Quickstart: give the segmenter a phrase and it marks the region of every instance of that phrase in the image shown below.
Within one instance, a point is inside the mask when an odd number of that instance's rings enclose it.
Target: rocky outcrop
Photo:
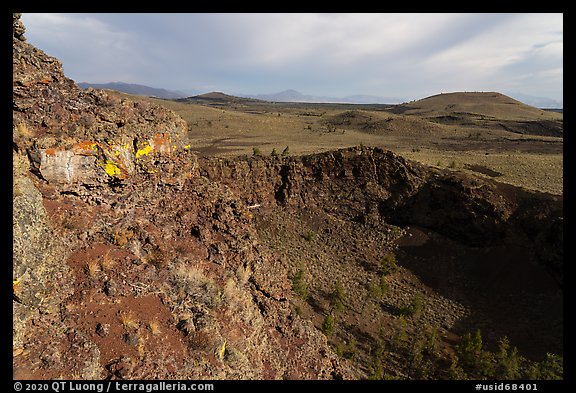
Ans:
[[[75,378],[277,379],[288,378],[315,379],[358,378],[358,371],[331,351],[323,334],[293,312],[289,304],[291,294],[287,273],[275,270],[276,259],[258,241],[250,212],[228,187],[200,176],[196,157],[187,150],[185,122],[169,110],[143,102],[133,102],[99,90],[81,90],[63,74],[60,62],[27,43],[18,14],[14,14],[13,64],[14,244],[13,276],[14,280],[14,377],[18,379]]]
[[[146,167],[146,158],[152,153],[169,154],[183,148],[187,130],[187,124],[170,110],[143,102],[133,102],[103,91],[94,89],[82,90],[71,80],[65,77],[61,63],[56,59],[27,43],[23,35],[24,30],[18,14],[14,14],[13,65],[13,139],[15,148],[19,153],[27,152],[34,170],[47,181],[64,184],[79,183],[91,187],[110,181],[122,180],[139,170],[153,170]]]

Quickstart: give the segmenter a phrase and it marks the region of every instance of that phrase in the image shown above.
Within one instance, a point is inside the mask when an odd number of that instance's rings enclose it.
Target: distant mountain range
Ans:
[[[97,89],[108,89],[123,92],[129,94],[169,99],[174,99],[183,98],[188,95],[179,91],[173,91],[161,88],[156,88],[143,85],[120,82],[113,82],[101,84],[82,82],[77,84],[81,88],[85,89],[89,87]]]
[[[365,104],[396,104],[404,102],[404,99],[395,97],[385,97],[369,95],[351,95],[343,97],[316,96],[303,94],[295,90],[290,89],[274,94],[263,94],[239,95],[239,96],[275,102],[297,102],[320,103],[342,103]]]
[[[521,93],[510,92],[506,93],[503,93],[511,97],[528,105],[543,109],[563,109],[563,101],[559,101],[548,98],[543,97],[539,97],[523,94]]]
[[[234,96],[246,98],[251,98],[275,102],[296,102],[319,103],[340,103],[363,104],[398,104],[409,101],[403,98],[366,95],[351,95],[343,97],[337,97],[306,95],[292,89],[288,89],[278,93],[268,94],[249,94],[235,93]],[[192,90],[188,90],[188,94],[184,92],[151,87],[143,85],[120,82],[114,82],[101,84],[82,82],[77,85],[84,89],[89,87],[114,90],[130,94],[155,97],[166,99],[179,99],[193,96],[190,92],[194,91],[197,95],[200,91]],[[540,108],[546,108],[563,109],[563,102],[543,97],[539,97],[518,93],[504,93],[507,95],[528,105]]]

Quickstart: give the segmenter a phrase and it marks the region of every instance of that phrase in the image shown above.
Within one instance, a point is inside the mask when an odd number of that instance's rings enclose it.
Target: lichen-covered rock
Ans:
[[[27,159],[14,153],[13,158],[14,175],[13,180],[13,284],[14,308],[13,331],[13,344],[16,349],[23,346],[26,330],[25,326],[31,317],[38,312],[46,314],[53,314],[57,312],[61,299],[69,293],[70,283],[68,267],[61,263],[64,249],[55,236],[45,209],[42,196],[29,177],[25,174],[28,167]]]
[[[168,109],[144,102],[133,102],[104,91],[91,89],[83,90],[65,76],[60,62],[26,42],[23,34],[25,30],[20,20],[20,14],[14,14],[13,31],[13,138],[16,149],[21,152],[26,151],[32,159],[33,166],[46,180],[61,184],[80,183],[89,185],[102,183],[103,179],[123,180],[158,155],[169,155],[185,145],[187,126],[184,120]]]

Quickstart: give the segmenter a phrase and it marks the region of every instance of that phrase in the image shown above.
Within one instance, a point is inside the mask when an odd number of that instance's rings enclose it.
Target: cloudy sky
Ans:
[[[442,92],[459,91],[487,91],[512,92],[563,101],[563,14],[310,14],[143,14],[104,14],[23,14],[27,41],[62,61],[66,75],[77,82],[103,83],[117,81],[165,88],[171,90],[255,94],[294,89],[304,94],[341,97],[358,94],[417,99]]]

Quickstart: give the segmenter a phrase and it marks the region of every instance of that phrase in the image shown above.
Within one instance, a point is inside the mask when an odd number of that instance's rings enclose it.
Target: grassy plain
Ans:
[[[380,147],[427,165],[472,173],[479,176],[497,177],[499,181],[535,190],[557,194],[563,194],[563,114],[530,107],[498,93],[454,93],[440,95],[401,105],[378,105],[278,103],[241,99],[224,95],[181,102],[152,99],[178,113],[188,122],[191,148],[201,155],[233,156],[258,152],[266,156],[274,150],[279,154],[288,146],[291,155],[309,154],[356,145]]]

